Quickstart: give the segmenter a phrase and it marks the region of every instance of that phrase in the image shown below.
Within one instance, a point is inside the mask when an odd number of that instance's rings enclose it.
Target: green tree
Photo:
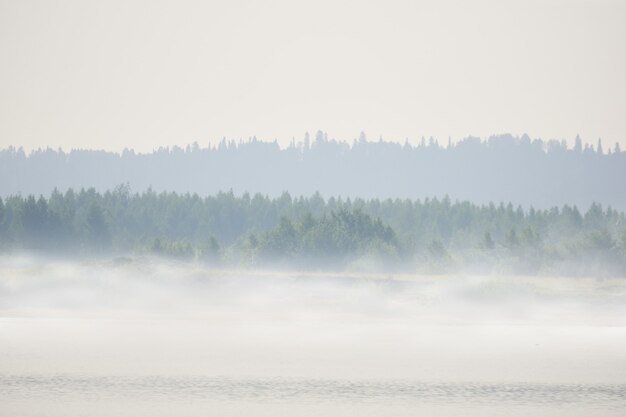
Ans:
[[[220,247],[215,237],[211,236],[205,243],[201,248],[201,254],[200,254],[202,258],[208,261],[215,262],[219,260],[220,256]]]
[[[88,210],[85,225],[88,245],[94,250],[101,252],[110,248],[111,242],[111,238],[108,226],[102,208],[96,203],[91,203]]]
[[[495,244],[489,231],[486,231],[484,235],[482,241],[482,245],[481,243],[482,248],[489,250],[493,249],[495,246]]]

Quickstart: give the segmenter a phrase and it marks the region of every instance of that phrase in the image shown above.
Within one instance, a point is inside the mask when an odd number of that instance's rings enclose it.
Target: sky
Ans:
[[[0,0],[0,149],[12,145],[32,149],[42,147],[151,150],[163,146],[218,143],[222,137],[239,140],[253,136],[287,145],[293,137],[300,140],[306,131],[324,130],[332,137],[350,141],[364,131],[372,139],[418,142],[422,136],[455,141],[470,135],[484,137],[501,133],[568,140],[571,145],[577,133],[590,144],[602,138],[605,148],[618,141],[626,149],[626,1],[615,0],[383,1],[235,1],[85,1]]]

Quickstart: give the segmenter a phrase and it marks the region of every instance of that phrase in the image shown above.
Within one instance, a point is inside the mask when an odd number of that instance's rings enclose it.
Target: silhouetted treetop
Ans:
[[[160,148],[144,155],[127,149],[119,153],[90,150],[38,150],[27,154],[21,149],[10,147],[0,152],[0,195],[21,194],[48,194],[55,188],[94,188],[99,191],[109,190],[124,182],[137,192],[146,190],[188,192],[205,196],[229,190],[239,194],[246,192],[279,196],[285,189],[293,195],[309,195],[318,192],[327,197],[334,195],[367,198],[422,198],[449,195],[453,198],[483,204],[493,201],[508,201],[528,207],[546,208],[568,204],[586,208],[594,201],[626,210],[626,155],[617,144],[606,154],[600,139],[595,148],[577,136],[573,148],[568,148],[565,141],[532,139],[528,136],[497,135],[486,139],[467,137],[454,145],[450,140],[445,148],[434,138],[423,138],[418,145],[377,140],[369,142],[364,132],[351,143],[330,139],[326,133],[319,131],[311,137],[308,133],[302,142],[293,141],[287,148],[281,149],[276,142],[258,141],[255,136],[246,141],[221,140],[218,144],[204,147],[196,142],[186,147]]]

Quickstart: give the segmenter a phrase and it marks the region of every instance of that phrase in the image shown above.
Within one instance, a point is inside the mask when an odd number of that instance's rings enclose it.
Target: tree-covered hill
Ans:
[[[495,136],[483,141],[477,138],[467,138],[455,144],[439,144],[435,139],[423,140],[417,145],[380,141],[367,141],[364,135],[352,143],[333,140],[320,131],[313,138],[307,137],[282,150],[276,142],[264,142],[254,139],[236,142],[223,140],[219,145],[203,147],[196,143],[185,148],[161,148],[149,154],[138,154],[129,149],[119,153],[89,150],[64,151],[47,149],[26,154],[22,149],[9,148],[0,151],[0,196],[38,194],[48,195],[55,187],[76,189],[93,187],[102,193],[126,182],[136,191],[154,190],[197,193],[205,197],[230,188],[239,195],[245,192],[266,194],[276,198],[285,190],[294,195],[311,195],[318,191],[325,197],[336,195],[366,198],[410,198],[445,197],[485,204],[491,201],[505,201],[525,207],[547,208],[569,204],[585,210],[594,202],[626,211],[626,152],[622,152],[619,146],[586,145],[578,137],[574,147],[568,148],[564,141],[532,139],[527,136],[516,138],[509,135]]]
[[[572,206],[525,210],[508,203],[478,205],[467,202],[451,201],[448,197],[419,200],[399,199],[378,199],[322,198],[318,193],[308,197],[292,198],[287,192],[274,199],[260,194],[237,196],[232,192],[203,197],[193,194],[144,192],[132,194],[127,186],[119,186],[115,190],[99,193],[92,189],[76,191],[54,192],[47,197],[13,196],[0,200],[0,250],[5,252],[28,251],[58,255],[105,255],[143,253],[201,260],[221,265],[344,269],[348,268],[410,270],[434,272],[454,270],[583,275],[595,274],[626,275],[626,218],[624,213],[594,203],[584,213]]]

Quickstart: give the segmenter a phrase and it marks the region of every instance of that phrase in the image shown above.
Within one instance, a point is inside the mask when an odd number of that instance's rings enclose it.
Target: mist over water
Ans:
[[[348,274],[215,270],[198,264],[169,262],[153,258],[68,262],[14,256],[0,260],[0,409],[4,415],[136,415],[205,415],[219,410],[220,415],[292,415],[343,415],[347,412],[365,415],[431,413],[445,415],[619,415],[626,403],[626,282],[618,279],[481,276],[436,276]]]
[[[621,417],[626,415],[626,104],[626,1],[527,1],[508,0],[253,2],[144,0],[118,1],[0,1],[0,417],[466,417]]]

